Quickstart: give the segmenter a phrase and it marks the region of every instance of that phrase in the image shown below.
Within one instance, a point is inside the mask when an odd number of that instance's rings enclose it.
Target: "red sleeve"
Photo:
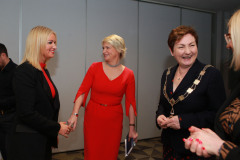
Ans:
[[[79,96],[85,93],[84,98],[82,105],[83,106],[85,106],[86,100],[90,89],[91,89],[94,77],[94,68],[96,65],[96,63],[93,63],[89,68],[86,74],[80,87],[78,90],[78,91],[75,98],[74,102],[75,104],[75,102]]]
[[[130,73],[130,74],[127,86],[125,100],[125,104],[126,114],[128,117],[129,113],[130,105],[132,105],[135,115],[136,117],[137,115],[136,106],[135,91],[135,78],[132,70]]]

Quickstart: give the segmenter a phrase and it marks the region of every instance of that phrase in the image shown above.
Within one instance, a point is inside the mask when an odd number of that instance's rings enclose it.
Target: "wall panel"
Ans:
[[[199,38],[198,45],[199,43],[198,50],[198,59],[202,62],[207,64],[211,64],[211,51],[212,29],[212,15],[211,13],[207,13],[196,11],[186,9],[182,9],[182,25],[189,25],[193,27],[194,27],[198,34]]]
[[[169,67],[175,64],[175,61],[172,57],[168,48],[167,42],[168,36],[171,30],[176,27],[180,24],[180,9],[172,7],[153,4],[147,3],[140,3],[139,8],[139,65],[138,88],[138,126],[139,138],[141,139],[155,137],[161,135],[160,130],[156,129],[155,118],[155,112],[158,106],[160,94],[160,88],[161,76],[164,70]]]
[[[8,51],[9,56],[17,65],[19,62],[19,28],[20,14],[21,0],[9,0],[5,1],[1,1],[0,4],[0,29],[0,43],[3,43],[6,47]]]

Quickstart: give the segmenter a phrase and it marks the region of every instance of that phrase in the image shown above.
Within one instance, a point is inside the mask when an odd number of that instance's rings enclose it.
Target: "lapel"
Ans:
[[[172,97],[175,99],[181,94],[185,93],[187,89],[191,86],[194,81],[198,76],[201,70],[203,69],[204,65],[201,63],[196,59],[196,60],[193,65],[189,70],[179,85],[176,89],[172,96],[169,96],[169,98]],[[175,65],[171,70],[167,83],[171,85],[167,85],[167,90],[171,92],[173,92],[173,83],[172,81],[175,75],[176,70],[178,66],[179,65]],[[168,93],[170,92],[166,92]]]
[[[53,105],[54,109],[59,110],[60,106],[59,98],[58,91],[55,85],[52,80],[50,75],[47,69],[45,71],[55,90],[55,98],[52,98],[52,95],[51,90],[46,80],[45,78],[45,80],[48,86],[50,93],[50,99],[52,103],[52,107]]]
[[[176,70],[178,66],[177,64],[175,67],[174,65],[174,67],[170,69],[170,73],[168,77],[167,76],[167,81],[166,90],[168,95],[170,99],[172,98],[174,94],[173,92],[173,80]],[[169,93],[173,93],[173,94],[171,94]]]
[[[51,104],[51,106],[55,108],[54,102],[55,100],[55,98],[53,100],[51,90],[47,81],[45,77],[44,76],[42,71],[39,71],[41,85],[47,97]],[[57,97],[58,95],[57,90],[55,86],[50,77],[48,70],[45,69],[45,71],[48,77],[52,83],[56,92],[56,96],[54,97]]]
[[[51,98],[51,91],[46,79],[43,74],[43,72],[41,72],[41,83],[44,91],[49,99]]]

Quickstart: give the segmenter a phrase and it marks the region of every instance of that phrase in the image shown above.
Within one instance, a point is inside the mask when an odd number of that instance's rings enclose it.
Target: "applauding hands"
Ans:
[[[214,155],[219,156],[219,150],[224,142],[216,133],[209,129],[200,129],[196,127],[193,126],[189,128],[190,134],[190,135],[187,139],[183,139],[183,140],[185,143],[185,148],[190,150],[191,152],[195,153],[199,156],[202,156],[206,158],[211,156],[209,155]]]

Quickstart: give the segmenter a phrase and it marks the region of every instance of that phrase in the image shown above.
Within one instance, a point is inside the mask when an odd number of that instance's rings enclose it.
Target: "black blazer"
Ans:
[[[30,63],[26,62],[17,67],[13,81],[13,86],[16,97],[16,116],[15,127],[13,137],[14,141],[15,151],[24,148],[30,152],[34,152],[36,150],[46,150],[46,147],[52,146],[57,148],[57,136],[60,129],[60,124],[56,121],[58,121],[58,116],[60,105],[58,92],[50,77],[49,72],[45,70],[55,89],[56,95],[54,99],[52,97],[50,88],[42,72],[34,67]],[[40,147],[35,148],[31,146],[31,143],[35,143],[35,145]],[[22,143],[23,139],[25,139],[27,143]],[[28,142],[32,140],[34,142]],[[19,154],[25,154],[24,152]],[[36,157],[32,158],[36,160]],[[31,139],[28,138],[31,137]]]
[[[217,69],[213,67],[209,67],[194,91],[185,99],[181,101],[174,105],[175,115],[178,115],[181,129],[177,130],[174,130],[170,128],[163,130],[161,137],[163,143],[172,147],[179,153],[189,153],[184,147],[183,138],[188,138],[189,134],[188,128],[193,125],[200,128],[213,128],[214,121],[215,115],[217,111],[224,101],[226,97],[225,92],[224,85],[222,77],[220,73]],[[189,87],[193,84],[194,80],[198,77],[200,72],[204,68],[205,64],[203,64],[197,60],[195,62],[177,88],[173,94],[173,82],[174,76],[178,65],[171,68],[170,76],[168,75],[166,91],[169,98],[173,98],[176,100],[179,96],[184,94]],[[167,69],[165,70],[162,76],[161,83],[160,100],[157,112],[156,113],[156,120],[159,115],[163,114],[168,118],[170,114],[171,106],[163,94],[163,87],[165,82]],[[157,127],[160,128],[158,125],[157,123]]]

